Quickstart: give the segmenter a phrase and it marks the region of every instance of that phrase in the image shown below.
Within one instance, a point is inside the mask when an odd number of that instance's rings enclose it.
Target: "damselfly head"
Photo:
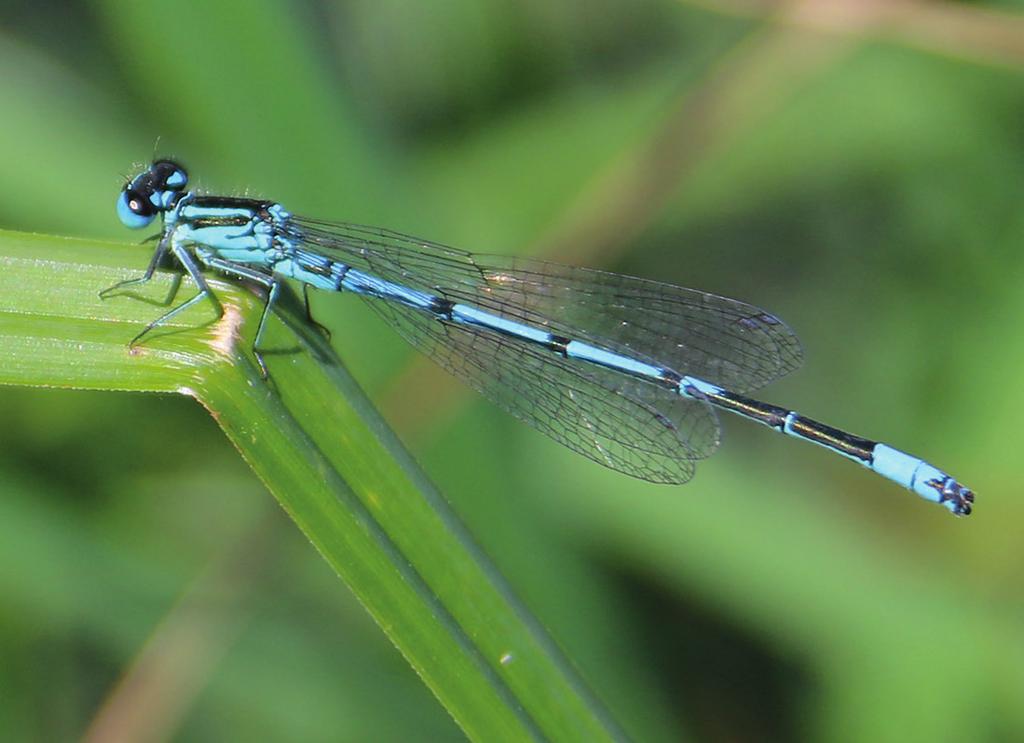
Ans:
[[[188,176],[186,170],[176,162],[169,160],[157,160],[147,169],[136,176],[125,185],[117,201],[117,213],[123,224],[132,229],[142,228],[150,224],[158,213],[167,211],[172,208],[188,183]]]

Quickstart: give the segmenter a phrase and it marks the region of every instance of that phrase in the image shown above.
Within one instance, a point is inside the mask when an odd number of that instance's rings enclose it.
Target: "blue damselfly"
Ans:
[[[720,436],[716,410],[725,410],[841,454],[958,515],[969,515],[975,495],[947,474],[915,456],[745,396],[799,366],[802,352],[795,334],[775,316],[743,302],[651,280],[522,258],[475,255],[387,230],[296,216],[273,201],[200,194],[187,190],[187,171],[172,160],[159,160],[125,184],[117,202],[117,213],[126,227],[143,229],[161,215],[164,227],[153,257],[143,277],[118,283],[101,294],[150,280],[163,257],[171,253],[197,285],[198,294],[152,321],[128,344],[135,345],[153,328],[205,298],[221,310],[200,269],[201,265],[265,287],[267,300],[251,347],[264,377],[268,376],[260,346],[268,316],[286,278],[310,288],[357,293],[410,343],[509,412],[573,450],[615,470],[656,483],[683,483],[693,477],[695,462],[713,452]]]

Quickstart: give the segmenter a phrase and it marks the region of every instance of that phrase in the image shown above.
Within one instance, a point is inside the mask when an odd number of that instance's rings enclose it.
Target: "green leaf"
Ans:
[[[101,300],[97,291],[141,272],[146,251],[137,247],[0,231],[0,384],[190,394],[208,409],[242,455],[323,556],[350,587],[468,735],[475,740],[611,740],[622,736],[598,702],[590,695],[551,640],[519,602],[354,383],[318,332],[302,320],[301,307],[292,295],[269,326],[265,355],[273,380],[262,380],[249,349],[262,306],[261,297],[236,284],[212,281],[225,312],[221,318],[204,302],[155,330],[133,350],[126,343],[168,304],[189,298],[195,287],[175,274],[159,272],[150,283]]]

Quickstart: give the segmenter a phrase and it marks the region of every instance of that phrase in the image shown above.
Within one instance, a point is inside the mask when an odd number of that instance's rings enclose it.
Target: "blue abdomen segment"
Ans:
[[[650,364],[579,341],[573,340],[566,344],[565,354],[569,358],[596,364],[604,367],[617,370],[621,372],[655,381],[661,379],[665,370],[661,367]]]
[[[806,417],[796,412],[744,397],[712,384],[690,377],[684,377],[680,384],[680,394],[705,400],[720,409],[724,409],[765,425],[781,433],[813,443],[859,463],[878,474],[910,490],[926,500],[942,505],[955,515],[962,516],[971,514],[974,498],[973,492],[939,469],[917,457],[905,453],[890,446],[857,436]]]
[[[877,473],[906,487],[925,499],[944,506],[956,515],[968,515],[971,511],[974,498],[973,493],[949,475],[923,460],[883,444],[879,443],[874,447],[870,468]]]
[[[653,383],[662,382],[665,369],[636,359],[630,356],[615,352],[584,342],[561,337],[545,329],[499,316],[464,304],[453,304],[448,314],[450,321],[483,328],[539,345],[568,359],[595,365],[647,380]]]
[[[463,304],[453,304],[450,309],[450,317],[453,322],[488,329],[495,332],[514,337],[541,345],[546,345],[550,343],[552,336],[548,331],[515,321]]]
[[[385,300],[395,301],[414,308],[425,311],[432,311],[438,301],[437,297],[431,294],[406,287],[377,277],[361,271],[346,268],[340,279],[339,284],[336,288]]]

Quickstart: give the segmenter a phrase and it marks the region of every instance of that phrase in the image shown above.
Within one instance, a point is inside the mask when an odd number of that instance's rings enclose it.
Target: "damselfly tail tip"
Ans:
[[[947,507],[955,516],[967,516],[971,514],[975,497],[973,491],[962,485],[951,477],[947,477],[942,483],[937,483],[933,485],[939,492],[939,503]]]

